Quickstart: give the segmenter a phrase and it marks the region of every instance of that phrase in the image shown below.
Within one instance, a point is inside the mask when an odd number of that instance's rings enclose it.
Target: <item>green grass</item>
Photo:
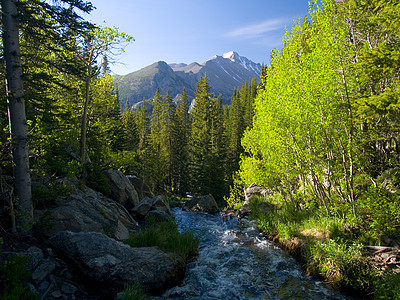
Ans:
[[[400,274],[392,273],[387,273],[382,277],[378,279],[374,282],[374,299],[400,299]]]
[[[309,274],[323,277],[336,287],[361,291],[365,293],[371,292],[372,284],[377,275],[362,257],[361,251],[362,247],[361,241],[365,238],[365,232],[360,230],[357,234],[348,231],[343,220],[335,216],[325,216],[313,203],[306,205],[302,208],[295,202],[285,201],[281,195],[275,195],[266,197],[254,197],[250,202],[253,217],[257,220],[259,228],[268,235],[287,247],[303,261]],[[300,244],[301,249],[293,249],[290,242],[294,237],[304,241]],[[270,202],[269,209],[263,210],[260,204],[265,201]]]
[[[141,286],[140,285],[136,283],[127,287],[123,292],[121,296],[118,297],[118,300],[140,300],[144,299],[145,294],[144,293]]]
[[[131,235],[125,243],[133,247],[138,247],[157,246],[165,252],[171,252],[180,255],[185,260],[192,256],[198,255],[199,245],[199,238],[195,236],[192,232],[188,231],[181,233],[177,230],[177,225],[172,221],[158,223],[160,224],[155,223],[151,224],[147,229]]]
[[[362,258],[362,252],[361,254],[362,245],[355,243],[351,244],[343,240],[338,240],[330,239],[329,241],[323,242],[318,241],[310,245],[309,250],[309,268],[314,268],[313,273],[317,273],[325,278],[333,285],[339,287],[350,287],[355,290],[359,290],[366,291],[370,290],[370,285],[374,276],[373,271]]]
[[[174,207],[178,207],[182,208],[185,203],[185,202],[189,200],[189,198],[177,196],[167,196],[166,199],[171,208]]]

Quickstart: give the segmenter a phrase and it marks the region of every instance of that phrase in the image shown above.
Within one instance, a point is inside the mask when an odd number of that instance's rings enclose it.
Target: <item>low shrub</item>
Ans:
[[[102,193],[103,195],[108,196],[110,195],[111,191],[109,182],[105,175],[103,174],[101,169],[97,167],[93,167],[90,171],[87,176],[86,181],[86,185],[90,188],[94,190]]]
[[[399,194],[392,194],[388,189],[378,189],[373,186],[368,189],[364,195],[358,199],[360,214],[360,225],[368,230],[367,235],[376,240],[379,240],[379,236],[384,235],[398,238],[400,234],[397,225],[400,224],[400,217]]]
[[[0,286],[0,299],[9,300],[25,300],[38,299],[38,295],[33,293],[28,290],[25,284],[29,279],[31,275],[29,272],[26,272],[25,268],[29,258],[25,256],[9,256],[7,260],[0,266],[0,279],[1,277]]]
[[[388,273],[383,276],[375,281],[374,284],[374,299],[400,299],[400,274],[392,273]]]
[[[310,254],[310,260],[309,265],[313,267],[315,271],[327,279],[332,285],[339,287],[348,287],[357,290],[362,290],[367,291],[370,287],[371,278],[373,276],[371,268],[366,264],[362,257],[361,248],[362,248],[361,244],[348,244],[342,240],[337,240],[331,239],[326,242],[317,242],[309,248]]]
[[[43,209],[55,203],[56,199],[59,197],[67,197],[71,190],[63,181],[62,183],[55,181],[53,181],[47,184],[43,184],[36,188],[32,190],[33,207]]]

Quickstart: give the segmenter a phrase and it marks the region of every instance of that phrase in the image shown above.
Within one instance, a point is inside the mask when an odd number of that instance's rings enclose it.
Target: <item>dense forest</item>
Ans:
[[[283,49],[272,51],[269,65],[264,66],[260,85],[254,79],[233,91],[230,106],[222,105],[219,97],[212,94],[206,75],[198,81],[194,100],[191,104],[184,89],[178,103],[174,103],[169,94],[162,95],[157,91],[152,99],[145,99],[136,111],[127,106],[114,87],[115,77],[110,74],[109,66],[134,39],[116,28],[95,25],[84,20],[80,15],[93,9],[91,2],[64,0],[58,2],[1,0],[1,4],[0,73],[2,88],[0,95],[0,182],[3,206],[11,212],[9,222],[13,231],[29,232],[35,207],[46,205],[31,189],[31,181],[40,178],[79,178],[81,182],[107,195],[108,191],[102,171],[111,168],[140,177],[157,193],[180,196],[188,192],[201,195],[210,194],[221,200],[225,197],[230,208],[238,208],[243,202],[243,190],[252,183],[269,190],[268,202],[274,207],[270,213],[260,210],[257,203],[250,204],[261,229],[284,244],[296,237],[306,240],[308,246],[302,248],[302,257],[310,273],[323,275],[336,285],[367,291],[377,290],[385,297],[394,296],[386,293],[398,293],[398,261],[376,270],[359,257],[366,246],[398,249],[400,221],[399,189],[400,181],[399,141],[400,57],[400,5],[397,0],[360,0],[324,1],[310,5],[310,16],[295,22],[285,35]],[[316,242],[303,232],[316,228],[329,237]],[[145,101],[152,101],[153,111],[146,111]]]
[[[244,82],[240,89],[234,90],[230,106],[222,105],[220,97],[213,97],[206,75],[197,82],[195,97],[191,106],[184,89],[176,106],[167,92],[165,96],[160,95],[159,90],[150,100],[153,107],[152,111],[147,111],[145,98],[136,111],[132,111],[127,105],[121,112],[109,161],[111,167],[123,170],[126,174],[135,174],[142,177],[155,191],[172,195],[184,195],[187,191],[196,194],[211,194],[220,199],[229,192],[229,187],[232,183],[232,173],[238,170],[239,157],[243,152],[240,141],[246,127],[250,127],[253,111],[253,103],[256,93],[257,84],[255,78],[249,83]]]
[[[107,194],[107,188],[101,171],[112,167],[144,179],[155,192],[181,196],[188,192],[199,194],[211,194],[220,199],[227,194],[232,183],[232,173],[237,170],[240,155],[243,151],[240,142],[245,128],[251,126],[253,101],[256,94],[256,80],[244,83],[240,89],[233,91],[231,106],[222,105],[220,99],[212,94],[206,75],[198,81],[195,98],[189,111],[189,100],[184,89],[178,104],[173,103],[169,94],[160,95],[158,91],[150,101],[154,108],[149,113],[144,104],[134,111],[120,100],[113,84],[118,79],[110,74],[109,66],[118,55],[134,38],[113,28],[90,24],[73,11],[89,12],[92,8],[90,3],[65,1],[55,6],[39,1],[18,3],[20,35],[17,34],[20,55],[14,55],[13,49],[8,49],[6,18],[3,22],[2,59],[6,63],[1,66],[15,65],[1,73],[3,83],[7,74],[8,87],[3,86],[1,124],[2,178],[15,175],[15,194],[19,200],[18,208],[27,215],[22,220],[31,219],[32,209],[29,182],[38,178],[74,177],[91,187]],[[14,109],[18,125],[22,125],[23,133],[12,122]],[[18,97],[12,86],[13,81],[18,83]],[[25,107],[12,108],[13,100]],[[7,94],[8,92],[10,119],[7,112]],[[7,13],[7,5],[3,4],[3,16]],[[33,190],[33,208],[36,204],[35,194]],[[23,75],[14,76],[16,70],[20,71]]]

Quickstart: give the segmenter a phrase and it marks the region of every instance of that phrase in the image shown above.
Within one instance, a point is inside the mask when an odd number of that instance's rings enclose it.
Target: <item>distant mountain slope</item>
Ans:
[[[194,97],[197,81],[206,73],[210,85],[215,96],[222,95],[223,103],[229,103],[234,87],[240,87],[244,81],[251,81],[255,76],[258,81],[261,74],[261,65],[241,56],[235,52],[231,51],[223,54],[221,57],[217,55],[202,64],[192,63],[188,65],[183,63],[169,64],[162,61],[157,62],[138,71],[125,75],[122,79],[118,80],[117,85],[120,98],[124,103],[128,99],[130,106],[143,100],[153,97],[158,87],[162,96],[165,95],[168,90],[171,97],[175,98],[185,87],[190,100]]]

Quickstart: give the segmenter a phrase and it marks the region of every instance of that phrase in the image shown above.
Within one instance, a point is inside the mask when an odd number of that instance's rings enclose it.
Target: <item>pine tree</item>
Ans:
[[[32,200],[29,171],[26,116],[31,109],[36,117],[38,112],[49,111],[44,117],[51,119],[51,114],[48,108],[52,107],[50,101],[43,101],[46,97],[47,89],[56,82],[51,72],[60,72],[65,74],[74,70],[63,58],[64,53],[70,54],[71,36],[70,32],[80,32],[91,27],[90,23],[82,21],[81,17],[73,10],[77,9],[84,13],[91,11],[92,6],[90,2],[68,1],[59,1],[53,5],[45,1],[31,2],[27,1],[1,0],[3,44],[6,68],[5,72],[8,84],[8,91],[10,127],[13,150],[15,185],[15,195],[19,202],[17,206],[19,212],[17,221],[21,231],[26,231],[32,219]],[[25,104],[25,100],[36,99],[41,101],[32,102],[31,106]],[[24,88],[22,82],[23,78],[27,80]]]
[[[161,122],[160,123],[162,111],[162,102],[163,100],[161,94],[160,96],[159,88],[157,88],[155,95],[153,98],[152,103],[153,107],[151,115],[151,130],[152,136],[155,140],[156,141],[158,140],[158,136],[160,132]]]
[[[232,176],[234,172],[238,169],[238,165],[241,152],[242,154],[241,140],[243,133],[243,115],[245,115],[243,106],[241,100],[246,100],[246,97],[241,97],[244,91],[240,90],[239,92],[235,89],[232,97],[231,98],[231,104],[230,104],[228,117],[226,121],[226,166],[225,170],[226,174],[226,177],[228,181],[228,185],[232,185]]]
[[[143,98],[142,104],[136,112],[136,125],[138,136],[138,149],[139,167],[138,174],[143,180],[149,184],[152,184],[151,177],[151,171],[148,162],[149,158],[147,154],[149,150],[150,140],[149,142],[150,128],[150,119],[146,107],[146,102]]]
[[[207,165],[207,161],[209,150],[208,117],[208,108],[210,107],[211,97],[210,88],[207,81],[206,75],[203,79],[201,77],[197,84],[193,107],[191,113],[191,132],[189,140],[189,164],[191,183],[191,189],[196,192],[203,192],[205,189],[206,181],[205,166]]]
[[[116,133],[121,125],[120,105],[117,101],[117,97],[114,92],[113,83],[115,78],[108,74],[91,79],[90,101],[88,108],[88,114],[90,118],[87,123],[87,152],[91,160],[91,165],[95,164],[97,168],[105,167],[108,155],[111,150],[115,140]]]
[[[159,92],[158,87],[152,102],[153,108],[151,116],[150,129],[149,144],[148,153],[147,151],[148,170],[152,179],[152,184],[153,188],[160,189],[159,185],[165,175],[165,165],[163,162],[163,157],[159,154],[161,154],[162,141],[161,140],[162,120],[163,106],[163,99]]]
[[[243,125],[244,129],[250,129],[252,125],[253,121],[254,111],[254,101],[257,95],[257,83],[256,78],[253,78],[249,85],[248,92],[247,102],[242,105],[243,107]]]
[[[192,128],[189,140],[189,166],[191,182],[191,187],[194,192],[204,194],[213,192],[217,196],[221,196],[220,192],[223,188],[219,180],[223,175],[220,171],[223,167],[222,156],[220,152],[221,148],[222,134],[222,108],[219,100],[212,97],[211,90],[207,80],[207,75],[200,79],[197,85],[194,102],[195,101],[191,114],[191,122]]]
[[[139,135],[137,126],[137,122],[135,117],[135,113],[128,107],[128,100],[124,111],[122,116],[123,130],[125,134],[125,139],[124,150],[131,151],[137,151],[139,142]]]
[[[213,195],[218,198],[222,198],[226,191],[224,171],[225,152],[226,148],[223,142],[224,141],[223,136],[224,131],[223,122],[223,113],[222,98],[220,95],[217,99],[213,98],[211,103],[211,107],[209,112],[210,118],[210,146],[208,173],[208,186],[207,193],[211,193]]]
[[[164,189],[166,192],[170,191],[172,186],[172,159],[173,125],[173,120],[175,112],[175,107],[168,91],[163,100],[162,106],[161,121],[160,119],[161,125],[160,137],[161,147],[160,156],[164,171],[164,179],[163,177]]]
[[[180,102],[177,106],[172,125],[172,154],[171,161],[172,169],[171,173],[172,187],[176,193],[183,193],[187,191],[189,182],[188,173],[188,140],[190,132],[189,107],[186,90],[183,89]]]

